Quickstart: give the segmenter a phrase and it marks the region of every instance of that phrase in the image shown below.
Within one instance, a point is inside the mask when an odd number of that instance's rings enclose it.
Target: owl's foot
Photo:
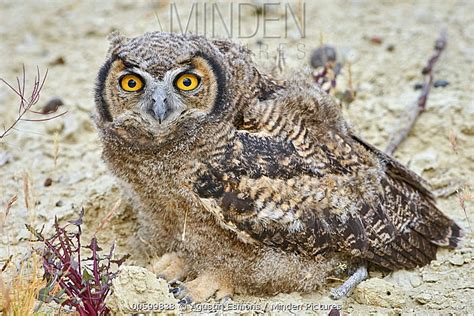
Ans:
[[[361,266],[357,268],[357,269],[342,285],[337,288],[331,289],[331,295],[333,299],[337,300],[347,296],[351,293],[354,288],[368,277],[368,274],[366,266]]]
[[[203,273],[195,279],[189,282],[184,283],[179,281],[172,282],[170,292],[179,300],[179,304],[188,304],[194,302],[202,302],[215,295],[216,301],[233,295],[233,289],[229,283],[222,279],[211,273]]]
[[[178,280],[183,279],[186,275],[188,270],[187,265],[183,259],[175,252],[170,252],[172,253],[167,253],[160,257],[152,261],[150,265],[150,270],[155,273],[159,277],[161,277],[169,281],[174,280]]]

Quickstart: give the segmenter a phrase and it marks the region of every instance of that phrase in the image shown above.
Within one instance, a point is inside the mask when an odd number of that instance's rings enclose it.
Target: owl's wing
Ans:
[[[320,110],[308,107],[293,108],[273,102],[263,102],[250,107],[238,129],[229,138],[233,140],[225,148],[222,159],[208,162],[198,171],[194,189],[203,205],[214,215],[223,227],[234,232],[245,242],[259,243],[308,255],[316,255],[332,251],[341,252],[348,256],[362,258],[389,269],[410,268],[427,263],[435,257],[437,241],[444,241],[450,233],[445,230],[456,226],[435,207],[430,198],[422,199],[425,190],[411,172],[385,157],[388,168],[385,174],[377,168],[381,153],[358,139],[344,133],[344,128],[334,128],[337,120],[337,111],[329,115],[304,118],[309,113],[322,114]],[[307,124],[319,124],[316,131]],[[435,212],[436,220],[430,220],[430,213]],[[376,159],[369,159],[366,155],[375,155]]]
[[[243,241],[251,243],[261,243],[291,251],[314,255],[325,252],[334,247],[336,230],[341,228],[332,209],[327,205],[319,207],[318,202],[327,197],[326,187],[336,181],[322,175],[296,151],[292,144],[268,135],[243,131],[235,131],[232,143],[227,147],[222,161],[207,164],[199,170],[194,188],[204,206],[215,215],[222,226],[235,232]],[[364,248],[365,240],[363,226],[356,217],[346,219],[351,229],[346,233],[358,236],[354,246]]]
[[[386,166],[388,175],[393,178],[401,181],[414,188],[425,197],[428,201],[434,202],[435,198],[428,188],[428,183],[424,179],[414,172],[410,170],[390,156],[380,150],[372,145],[368,143],[360,137],[356,135],[352,135],[352,138],[358,142],[369,151],[376,155],[379,160]]]
[[[432,193],[428,190],[426,181],[414,172],[410,170],[390,156],[373,146],[369,144],[358,136],[352,135],[352,138],[362,145],[366,150],[375,155],[384,166],[386,175],[382,180],[386,192],[385,197],[385,201],[389,202],[394,200],[401,199],[400,205],[390,211],[394,213],[403,215],[407,214],[411,215],[407,224],[413,232],[407,237],[412,238],[419,233],[433,244],[455,248],[457,246],[462,235],[462,230],[454,221],[450,219],[437,208],[435,204],[435,199]],[[404,212],[406,214],[401,213],[402,207],[408,207]]]

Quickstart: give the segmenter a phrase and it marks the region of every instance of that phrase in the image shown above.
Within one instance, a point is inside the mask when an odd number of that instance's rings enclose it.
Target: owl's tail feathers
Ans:
[[[463,235],[463,231],[461,227],[443,213],[432,203],[428,203],[428,207],[422,208],[418,216],[420,216],[418,221],[414,222],[412,228],[424,236],[433,244],[441,247],[456,248],[459,244]]]
[[[456,248],[459,244],[463,235],[463,231],[459,225],[458,225],[453,221],[449,227],[447,227],[445,231],[446,233],[444,238],[440,240],[434,240],[431,242],[439,246],[447,247],[452,248]]]
[[[442,214],[443,218],[438,218],[442,222],[433,222],[433,217],[429,223],[418,221],[411,226],[409,230],[399,234],[395,238],[383,251],[384,253],[379,255],[385,260],[378,260],[377,264],[393,270],[402,268],[411,269],[417,266],[424,266],[436,258],[436,254],[438,247],[445,247],[454,248],[458,246],[462,236],[462,229],[453,221]]]

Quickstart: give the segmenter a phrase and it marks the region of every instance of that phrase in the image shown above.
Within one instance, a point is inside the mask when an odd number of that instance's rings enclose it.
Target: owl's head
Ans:
[[[247,50],[228,41],[210,41],[201,36],[159,32],[155,32],[131,39],[113,33],[107,60],[100,70],[96,90],[96,99],[98,114],[97,120],[98,127],[115,126],[124,133],[132,131],[146,137],[146,135],[163,135],[172,132],[178,125],[189,124],[234,113],[237,107],[234,101],[240,98],[252,98],[258,87],[253,88],[257,81],[258,72],[254,68]]]

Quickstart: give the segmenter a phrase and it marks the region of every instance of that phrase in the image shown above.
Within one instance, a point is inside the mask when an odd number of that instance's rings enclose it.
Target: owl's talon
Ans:
[[[225,302],[229,301],[233,293],[233,287],[226,282],[222,282],[221,279],[210,273],[203,273],[194,280],[184,283],[177,280],[170,282],[169,281],[170,291],[174,296],[177,299],[187,304],[193,302],[203,302],[215,295],[215,299],[218,301],[222,299]]]
[[[175,288],[173,288],[169,290],[170,293],[176,296],[177,295],[181,292],[181,289],[177,287]]]
[[[187,267],[186,262],[182,259],[178,253],[174,252],[170,253],[167,253],[162,256],[158,258],[153,259],[149,266],[150,270],[154,272],[158,277],[167,280],[176,280],[181,279],[185,277],[187,272]]]
[[[331,295],[333,299],[338,300],[344,297],[346,297],[352,292],[354,288],[368,277],[368,274],[367,269],[365,266],[361,266],[357,268],[357,269],[342,285],[336,288],[331,289]]]
[[[192,298],[189,296],[185,296],[184,298],[179,301],[178,302],[179,305],[184,305],[191,304],[192,302]]]
[[[223,305],[225,305],[231,302],[232,302],[232,297],[228,295],[225,296],[221,298],[220,297],[219,303]]]
[[[168,284],[169,286],[175,288],[173,287],[178,287],[184,285],[184,283],[176,279],[174,279],[168,282]]]
[[[177,281],[170,282],[169,285],[172,288],[168,291],[170,291],[176,299],[182,299],[188,296],[189,291],[188,291],[186,286],[183,282],[176,280]]]

